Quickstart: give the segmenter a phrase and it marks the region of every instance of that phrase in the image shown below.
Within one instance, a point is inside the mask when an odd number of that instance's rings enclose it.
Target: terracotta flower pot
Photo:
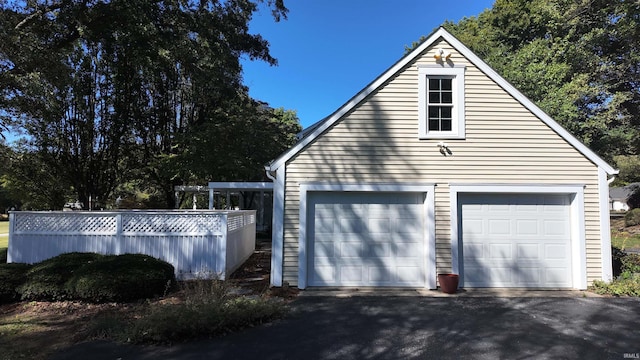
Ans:
[[[440,285],[441,291],[445,293],[450,294],[456,293],[458,287],[459,279],[459,275],[455,274],[438,274],[438,278]]]

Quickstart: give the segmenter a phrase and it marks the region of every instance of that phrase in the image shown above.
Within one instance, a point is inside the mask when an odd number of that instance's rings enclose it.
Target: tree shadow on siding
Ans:
[[[370,95],[305,149],[309,153],[298,158],[308,161],[304,164],[306,175],[302,182],[314,182],[336,184],[403,184],[430,183],[434,180],[421,177],[415,162],[421,158],[414,154],[422,148],[418,136],[418,110],[417,97],[418,91],[416,80],[415,95],[405,98],[380,96],[377,91]],[[383,258],[371,256],[368,260],[372,268],[383,269],[387,266]],[[387,111],[382,107],[380,98],[396,101],[392,106],[402,110]],[[364,245],[367,241],[366,236],[353,234]],[[399,244],[392,242],[392,252],[399,252]],[[310,209],[307,222],[314,221],[313,214],[314,210]],[[364,247],[361,256],[376,249]],[[401,218],[401,214],[395,213],[390,216],[395,219]],[[400,234],[391,234],[395,242]],[[309,268],[308,276],[312,276],[313,269]],[[418,276],[424,280],[426,274],[422,273]],[[334,251],[331,249],[322,249],[326,253]],[[395,80],[394,76],[383,87]],[[307,246],[313,246],[308,238]],[[383,277],[390,274],[379,274]],[[285,223],[292,220],[286,218]]]

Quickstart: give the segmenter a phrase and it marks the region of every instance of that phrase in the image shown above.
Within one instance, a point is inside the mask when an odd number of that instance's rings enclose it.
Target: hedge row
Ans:
[[[93,302],[128,302],[162,295],[175,289],[176,283],[173,266],[163,261],[142,254],[103,255],[92,253],[69,253],[60,255],[33,265],[19,264],[0,264],[0,302],[23,300],[57,301],[62,300],[81,300]]]

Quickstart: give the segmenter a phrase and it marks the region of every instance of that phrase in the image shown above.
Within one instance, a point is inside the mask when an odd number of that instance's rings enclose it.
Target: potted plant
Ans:
[[[459,275],[450,273],[444,273],[442,274],[438,274],[438,278],[440,286],[442,292],[449,294],[456,293],[458,287],[459,281]]]

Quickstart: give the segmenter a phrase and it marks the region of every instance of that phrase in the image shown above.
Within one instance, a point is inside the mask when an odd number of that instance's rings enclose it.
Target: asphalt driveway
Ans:
[[[292,312],[286,319],[217,339],[194,342],[168,347],[146,347],[97,342],[81,344],[54,355],[53,359],[110,359],[385,359],[613,359],[640,358],[640,298],[552,298],[544,297],[528,298],[464,297],[439,298],[386,296],[338,298],[321,296],[313,297],[304,296],[292,303]]]

